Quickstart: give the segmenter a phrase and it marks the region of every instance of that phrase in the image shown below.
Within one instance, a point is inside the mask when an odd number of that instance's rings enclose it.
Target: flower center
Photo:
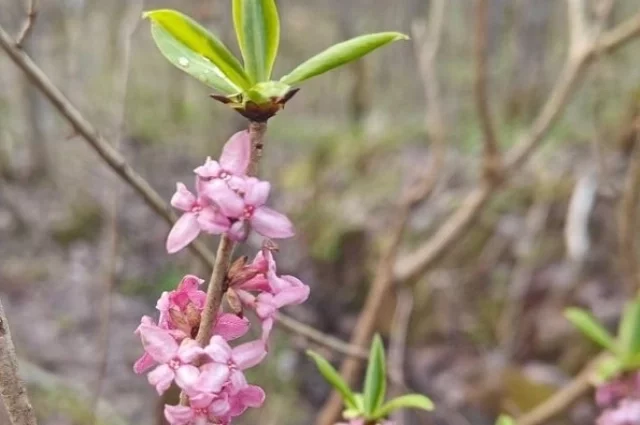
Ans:
[[[231,174],[228,172],[224,170],[221,170],[218,176],[218,178],[222,179],[223,180],[228,180],[231,178]]]
[[[171,359],[173,360],[169,361],[168,365],[171,369],[176,370],[181,366],[181,362],[177,359]]]
[[[247,219],[251,218],[255,210],[255,206],[250,205],[246,205],[248,206],[245,206],[243,215],[245,219]]]

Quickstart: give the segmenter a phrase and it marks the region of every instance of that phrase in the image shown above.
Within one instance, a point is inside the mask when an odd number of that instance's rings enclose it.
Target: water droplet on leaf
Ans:
[[[187,58],[183,57],[180,57],[178,61],[179,64],[184,67],[188,67],[189,63],[189,60]]]

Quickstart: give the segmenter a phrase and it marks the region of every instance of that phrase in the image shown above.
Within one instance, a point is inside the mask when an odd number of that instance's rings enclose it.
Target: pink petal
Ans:
[[[186,187],[183,183],[177,183],[177,187],[176,191],[172,197],[170,202],[172,206],[183,211],[190,211],[194,206],[196,202],[196,198]]]
[[[193,411],[191,407],[183,406],[175,406],[165,405],[164,412],[165,417],[170,424],[175,425],[186,425],[194,419],[194,415]]]
[[[181,365],[176,371],[175,376],[176,384],[182,389],[187,390],[191,389],[198,380],[200,372],[198,368],[192,365]]]
[[[214,394],[205,393],[201,393],[190,397],[190,404],[192,408],[199,409],[203,409],[208,407],[215,397]]]
[[[289,219],[284,215],[269,208],[264,206],[262,206],[254,211],[253,215],[250,220],[252,228],[257,232],[262,235],[269,238],[280,239],[292,237],[295,234],[293,226]]]
[[[205,281],[201,279],[194,275],[185,275],[177,287],[177,291],[182,291],[186,292],[198,290],[199,286]]]
[[[261,340],[266,344],[269,338],[271,332],[273,328],[274,321],[272,317],[268,317],[264,319],[260,319],[262,320],[261,328],[262,326],[262,331]]]
[[[283,276],[282,279],[291,283],[291,286],[283,290],[274,297],[274,302],[277,307],[280,308],[287,305],[291,305],[300,304],[308,299],[310,290],[308,286],[303,284],[300,280],[292,276]]]
[[[133,369],[136,374],[141,374],[143,373],[158,363],[146,352],[134,363]]]
[[[252,291],[267,292],[271,291],[271,286],[268,279],[263,275],[258,275],[246,281],[241,283],[240,285],[234,286],[234,288],[239,289],[243,289],[247,291]]]
[[[187,338],[182,341],[178,350],[178,357],[181,361],[185,363],[189,363],[193,362],[196,358],[204,353],[203,349],[194,339]]]
[[[166,247],[168,253],[174,253],[184,248],[196,238],[200,231],[196,214],[190,213],[185,213],[178,219],[172,228],[167,238]]]
[[[251,151],[251,144],[248,131],[244,130],[236,133],[228,140],[223,148],[220,158],[220,163],[223,169],[233,174],[240,175],[245,174],[250,161]]]
[[[228,232],[228,235],[233,241],[240,242],[245,240],[247,236],[246,226],[244,220],[241,219],[233,223]]]
[[[266,293],[262,293],[257,297],[257,301],[255,306],[256,312],[259,318],[264,319],[273,316],[277,309],[274,298],[271,294]]]
[[[254,366],[261,362],[267,355],[264,342],[261,340],[256,340],[242,344],[241,344],[233,348],[233,352],[232,357],[233,361],[239,369],[244,370]]]
[[[139,328],[140,332],[140,335],[144,349],[151,357],[159,363],[165,363],[171,360],[176,354],[178,350],[178,344],[167,330],[162,329],[157,326],[141,324]]]
[[[244,211],[245,204],[241,196],[239,195],[230,188],[224,180],[216,179],[205,187],[204,195],[217,205],[222,213],[227,217],[236,218],[240,217]]]
[[[247,387],[242,389],[238,395],[241,399],[243,403],[247,406],[255,408],[260,407],[264,402],[266,396],[264,391],[261,387],[254,385],[248,385]]]
[[[230,313],[223,313],[219,315],[212,333],[222,336],[225,340],[230,341],[245,335],[249,328],[250,324],[249,319],[242,317],[242,318]]]
[[[211,338],[210,342],[204,349],[206,353],[214,362],[226,364],[231,359],[232,355],[232,349],[223,337],[219,335],[215,335]]]
[[[198,215],[198,223],[201,229],[207,233],[216,235],[226,232],[229,228],[231,223],[228,218],[227,218],[213,207],[205,207]]]
[[[175,376],[173,371],[167,364],[162,364],[152,371],[147,376],[149,383],[155,387],[159,395],[163,394],[167,390],[171,384]]]
[[[229,368],[226,364],[216,363],[209,363],[202,366],[200,376],[197,383],[193,386],[195,390],[205,393],[219,393],[226,382],[230,373]]]
[[[211,157],[207,157],[205,164],[194,169],[194,173],[200,177],[206,179],[218,177],[221,170],[220,164],[216,161],[211,159]]]
[[[237,369],[233,369],[230,374],[229,379],[229,385],[227,388],[230,395],[236,395],[240,390],[248,385],[245,375],[242,371]]]
[[[256,178],[256,181],[249,184],[245,195],[245,200],[246,204],[256,206],[254,207],[259,207],[265,204],[269,195],[270,191],[270,183],[265,181],[258,181]]]
[[[216,399],[209,405],[208,410],[209,414],[216,417],[220,417],[226,415],[229,411],[231,407],[227,395],[225,395]]]

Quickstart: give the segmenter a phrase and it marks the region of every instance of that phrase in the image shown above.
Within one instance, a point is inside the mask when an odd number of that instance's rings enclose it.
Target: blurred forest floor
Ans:
[[[566,305],[583,305],[613,328],[626,292],[618,240],[618,205],[630,153],[635,147],[640,126],[640,41],[596,63],[538,154],[498,195],[459,243],[411,288],[412,311],[408,328],[405,374],[409,386],[434,398],[439,411],[427,417],[407,417],[408,423],[489,424],[499,412],[522,413],[546,398],[579,370],[598,350],[575,332],[561,314]],[[187,273],[206,274],[202,267],[187,251],[171,258],[163,249],[168,227],[106,168],[5,56],[0,55],[0,289],[37,410],[44,425],[78,425],[90,422],[97,392],[101,393],[100,424],[161,424],[156,394],[130,368],[142,351],[133,332],[142,314],[153,314],[156,298]],[[372,277],[374,260],[400,188],[415,179],[427,166],[432,151],[425,126],[423,89],[411,42],[397,45],[306,86],[270,124],[263,173],[278,190],[273,196],[298,226],[298,237],[281,245],[282,272],[295,274],[311,286],[310,301],[290,312],[302,321],[348,341]],[[244,121],[210,99],[208,90],[165,62],[152,44],[147,25],[139,19],[141,8],[174,7],[214,29],[235,49],[228,2],[208,0],[129,1],[63,0],[41,3],[38,20],[25,49],[66,94],[167,201],[179,180],[191,186],[193,169],[208,155],[216,156],[227,137],[242,127]],[[512,144],[534,116],[558,74],[566,49],[566,3],[552,0],[491,0],[489,44],[491,107],[505,149]],[[405,249],[421,244],[447,218],[478,179],[481,133],[473,99],[472,11],[467,0],[451,0],[447,5],[441,51],[437,61],[446,136],[445,164],[433,196],[413,215]],[[276,76],[333,42],[361,33],[383,30],[410,32],[412,24],[426,19],[426,2],[415,0],[333,0],[324,2],[280,0],[283,34]],[[251,372],[270,394],[264,409],[244,421],[289,425],[309,423],[329,391],[304,355],[305,339],[280,332],[267,367]],[[22,1],[0,0],[0,24],[16,32],[24,14]],[[595,411],[587,398],[557,423],[589,424]],[[637,0],[618,0],[609,25],[622,20],[638,9]],[[389,338],[394,316],[395,294],[377,321],[379,330]]]

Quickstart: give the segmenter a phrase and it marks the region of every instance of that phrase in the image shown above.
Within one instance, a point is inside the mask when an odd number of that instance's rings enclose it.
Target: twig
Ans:
[[[606,354],[600,354],[585,367],[574,379],[544,402],[527,413],[517,418],[516,425],[539,425],[544,423],[558,415],[569,407],[592,388],[592,379],[593,371],[597,366],[606,356]]]
[[[568,60],[546,103],[526,134],[507,154],[505,179],[520,168],[540,145],[548,131],[558,118],[581,74],[594,57],[595,51],[612,52],[621,47],[640,33],[640,12],[613,29],[603,33],[583,54]],[[395,277],[397,281],[415,280],[444,255],[451,246],[460,238],[479,215],[489,199],[495,194],[497,187],[491,184],[483,183],[467,196],[462,205],[438,230],[429,240],[395,264]]]
[[[110,331],[113,290],[115,285],[119,234],[118,229],[119,189],[113,184],[110,202],[109,222],[107,227],[108,237],[106,260],[104,266],[104,289],[102,305],[99,345],[98,351],[100,355],[96,385],[91,406],[91,414],[92,420],[88,422],[97,425],[99,419],[98,410],[104,382],[107,376],[110,341]],[[124,130],[126,106],[126,95],[129,81],[131,52],[131,38],[136,27],[143,3],[138,0],[130,3],[130,7],[125,10],[124,34],[122,34],[122,62],[120,66],[120,71],[115,76],[117,105],[113,125],[115,130],[114,139],[114,150],[119,150],[122,141]]]
[[[17,359],[7,319],[1,301],[0,302],[0,396],[8,414],[12,425],[37,425],[35,413],[30,403],[24,383],[18,373],[18,366]]]
[[[632,295],[640,289],[640,270],[638,266],[636,237],[637,231],[637,224],[638,204],[640,201],[640,145],[640,138],[637,138],[630,160],[626,174],[622,196],[619,205],[618,216],[619,253],[624,272],[624,278],[626,282],[627,295]]]
[[[95,150],[123,181],[133,188],[144,201],[158,215],[171,225],[175,222],[175,215],[159,194],[138,174],[131,167],[117,150],[103,137],[96,130],[70,102],[31,59],[28,55],[16,48],[14,43],[4,29],[0,26],[0,46],[9,56],[17,66],[21,68],[32,82],[49,100],[74,129]],[[313,328],[284,315],[279,314],[280,322],[286,318],[290,324],[295,323],[298,333],[323,346],[326,341],[337,341],[332,337],[328,336]],[[201,243],[196,241],[188,246],[206,266],[212,268],[214,263],[214,254]],[[350,344],[342,343],[327,347],[346,355],[352,354],[357,348],[353,347],[345,349]]]
[[[476,107],[483,135],[484,154],[483,159],[484,178],[491,180],[495,180],[500,178],[501,170],[501,161],[495,129],[492,119],[487,90],[488,80],[487,70],[488,54],[488,39],[487,35],[488,29],[488,0],[475,0],[475,17],[476,21],[475,46],[476,67],[474,87]]]
[[[390,228],[390,232],[381,254],[374,276],[374,280],[354,329],[350,344],[357,347],[364,347],[369,341],[373,333],[380,308],[384,305],[387,293],[394,283],[394,267],[403,235],[412,211],[423,201],[431,195],[436,185],[444,160],[444,135],[435,68],[435,59],[439,48],[443,24],[443,19],[446,0],[437,0],[432,3],[428,33],[423,25],[415,25],[416,54],[421,68],[428,105],[426,116],[426,125],[434,150],[426,173],[418,183],[414,184],[396,207],[396,220]],[[342,400],[339,394],[334,390],[315,420],[317,425],[332,425],[341,412]],[[353,383],[360,371],[362,363],[356,358],[349,356],[342,363],[340,373],[348,383]]]
[[[330,349],[336,352],[363,360],[368,359],[368,351],[357,346],[348,344],[341,340],[330,335],[325,334],[311,327],[307,326],[278,312],[275,317],[280,326],[290,332],[304,337],[310,341]]]
[[[27,5],[26,9],[27,15],[17,36],[15,44],[18,48],[22,48],[23,43],[29,35],[32,29],[36,19],[38,12],[38,7],[37,0],[27,0]]]

